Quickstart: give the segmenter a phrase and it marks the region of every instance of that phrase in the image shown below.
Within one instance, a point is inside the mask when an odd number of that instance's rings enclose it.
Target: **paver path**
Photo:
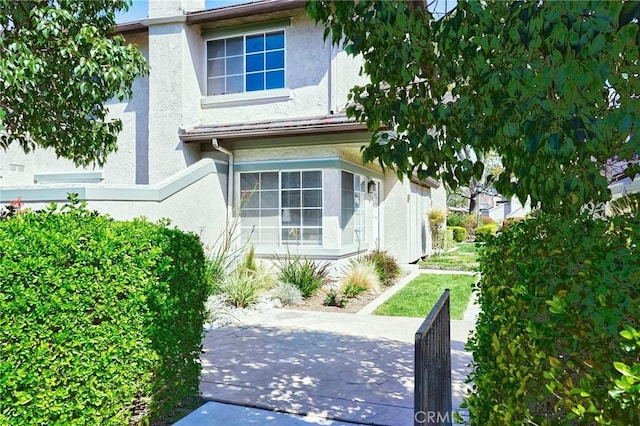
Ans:
[[[202,357],[201,395],[206,399],[299,414],[311,414],[330,419],[356,423],[400,426],[413,424],[413,387],[414,333],[422,322],[421,318],[396,318],[361,315],[282,310],[274,309],[250,318],[241,326],[229,326],[207,332],[203,343],[205,351]],[[462,394],[470,355],[464,351],[464,343],[473,322],[457,321],[452,327],[452,352],[454,407],[458,407]]]

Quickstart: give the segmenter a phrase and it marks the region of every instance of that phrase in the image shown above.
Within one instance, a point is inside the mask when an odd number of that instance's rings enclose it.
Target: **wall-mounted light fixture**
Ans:
[[[376,190],[377,184],[375,181],[371,180],[370,180],[367,187],[368,193],[374,193]]]

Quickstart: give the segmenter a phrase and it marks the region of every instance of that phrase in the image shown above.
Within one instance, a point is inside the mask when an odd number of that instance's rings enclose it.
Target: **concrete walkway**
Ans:
[[[207,331],[203,342],[201,394],[204,399],[212,401],[178,422],[179,426],[189,426],[218,424],[227,426],[253,424],[296,425],[311,423],[333,425],[363,424],[400,426],[413,424],[414,382],[414,335],[424,319],[279,309],[273,309],[245,319],[242,324]],[[466,388],[465,381],[472,356],[463,348],[474,325],[474,307],[471,302],[465,320],[451,322],[452,387],[454,412],[458,410]],[[413,279],[413,273],[397,286]]]

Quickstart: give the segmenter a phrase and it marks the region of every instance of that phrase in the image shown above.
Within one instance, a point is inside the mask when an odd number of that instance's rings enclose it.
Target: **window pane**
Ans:
[[[226,40],[226,56],[242,55],[244,53],[243,48],[243,37],[238,37],[230,38]]]
[[[240,187],[241,191],[249,190],[250,191],[258,188],[258,181],[259,173],[240,173]]]
[[[302,194],[302,207],[322,207],[322,190],[305,190]]]
[[[207,58],[219,58],[224,56],[224,40],[215,40],[207,42]]]
[[[282,172],[282,189],[295,188],[300,188],[300,172]]]
[[[341,206],[343,211],[353,211],[354,207],[354,202],[353,193],[348,191],[343,191],[342,194],[342,202]]]
[[[266,69],[270,70],[284,68],[284,51],[276,51],[274,52],[270,52],[266,54]]]
[[[224,66],[225,60],[223,59],[217,59],[215,60],[209,60],[208,63],[208,77],[215,77],[224,76],[225,72],[225,70]]]
[[[259,210],[253,210],[243,209],[241,216],[241,223],[243,228],[248,227],[259,226]]]
[[[282,208],[300,207],[300,191],[294,190],[296,191],[282,191]]]
[[[246,72],[260,71],[264,70],[264,53],[257,53],[259,54],[246,55]]]
[[[243,73],[243,70],[242,57],[231,57],[226,59],[226,75],[241,74]]]
[[[275,245],[279,244],[278,233],[279,228],[263,228],[260,232],[261,236],[260,241],[261,244]]]
[[[261,225],[269,227],[278,227],[280,224],[279,210],[276,209],[272,210],[261,210]]]
[[[225,93],[225,81],[224,77],[220,78],[209,79],[208,82],[207,94],[208,96],[212,95],[216,95]]]
[[[276,172],[267,172],[261,174],[261,189],[279,189],[278,180],[278,173]]]
[[[267,208],[268,209],[279,208],[278,201],[278,191],[268,191],[260,193],[261,199],[261,208],[263,209]]]
[[[266,49],[269,50],[275,49],[284,48],[284,31],[278,31],[280,32],[270,33],[266,35]]]
[[[263,33],[258,35],[246,36],[246,52],[248,53],[255,52],[264,51],[264,37]]]
[[[354,183],[353,174],[352,174],[348,172],[342,171],[341,175],[342,179],[342,189],[345,190],[349,190],[353,191],[354,187]]]
[[[227,77],[226,80],[227,87],[226,88],[226,92],[224,93],[239,93],[243,91],[243,79],[241,75],[239,76]]]
[[[310,229],[305,227],[302,231],[302,245],[322,245],[322,228],[314,228]]]
[[[322,176],[321,171],[302,171],[302,188],[321,188],[322,184],[321,180]]]
[[[354,208],[358,209],[360,207],[361,203],[361,193],[355,193],[354,196]]]
[[[282,209],[282,224],[289,226],[300,226],[301,222],[301,214],[299,209]]]
[[[266,73],[266,89],[284,88],[284,71],[283,70],[279,71],[271,71]]]
[[[242,204],[244,208],[259,208],[259,197],[258,192],[248,191],[244,192],[243,192],[242,196],[243,196]]]
[[[251,91],[264,90],[264,75],[261,71],[260,73],[247,74],[246,79],[246,91]]]
[[[282,231],[282,239],[283,243],[291,243],[298,244],[300,237],[301,232],[299,228],[283,228]]]
[[[322,226],[322,209],[308,209],[303,211],[303,215],[302,226]]]

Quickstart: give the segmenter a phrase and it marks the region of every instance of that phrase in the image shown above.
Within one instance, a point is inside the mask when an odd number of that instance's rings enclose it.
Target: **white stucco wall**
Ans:
[[[198,234],[206,245],[211,246],[225,228],[226,212],[226,165],[207,159],[156,185],[116,185],[94,184],[52,185],[3,187],[0,191],[0,203],[7,204],[19,197],[23,202],[25,208],[40,209],[45,207],[53,201],[64,204],[68,193],[78,193],[80,200],[87,201],[89,209],[98,211],[119,220],[128,220],[143,216],[152,221],[167,218],[178,228]]]
[[[298,117],[309,117],[325,115],[339,111],[347,103],[347,92],[354,84],[362,82],[362,78],[357,75],[362,60],[355,60],[323,40],[323,27],[317,26],[308,18],[303,9],[291,11],[291,26],[285,28],[286,97],[262,99],[269,91],[207,97],[203,97],[203,104],[201,120],[203,124],[235,123]],[[213,101],[236,100],[217,105]],[[260,18],[269,23],[269,16]],[[205,56],[204,41],[201,57]],[[198,65],[200,70],[204,70],[204,65]],[[202,83],[202,95],[206,93]],[[202,75],[201,82],[206,78]]]

